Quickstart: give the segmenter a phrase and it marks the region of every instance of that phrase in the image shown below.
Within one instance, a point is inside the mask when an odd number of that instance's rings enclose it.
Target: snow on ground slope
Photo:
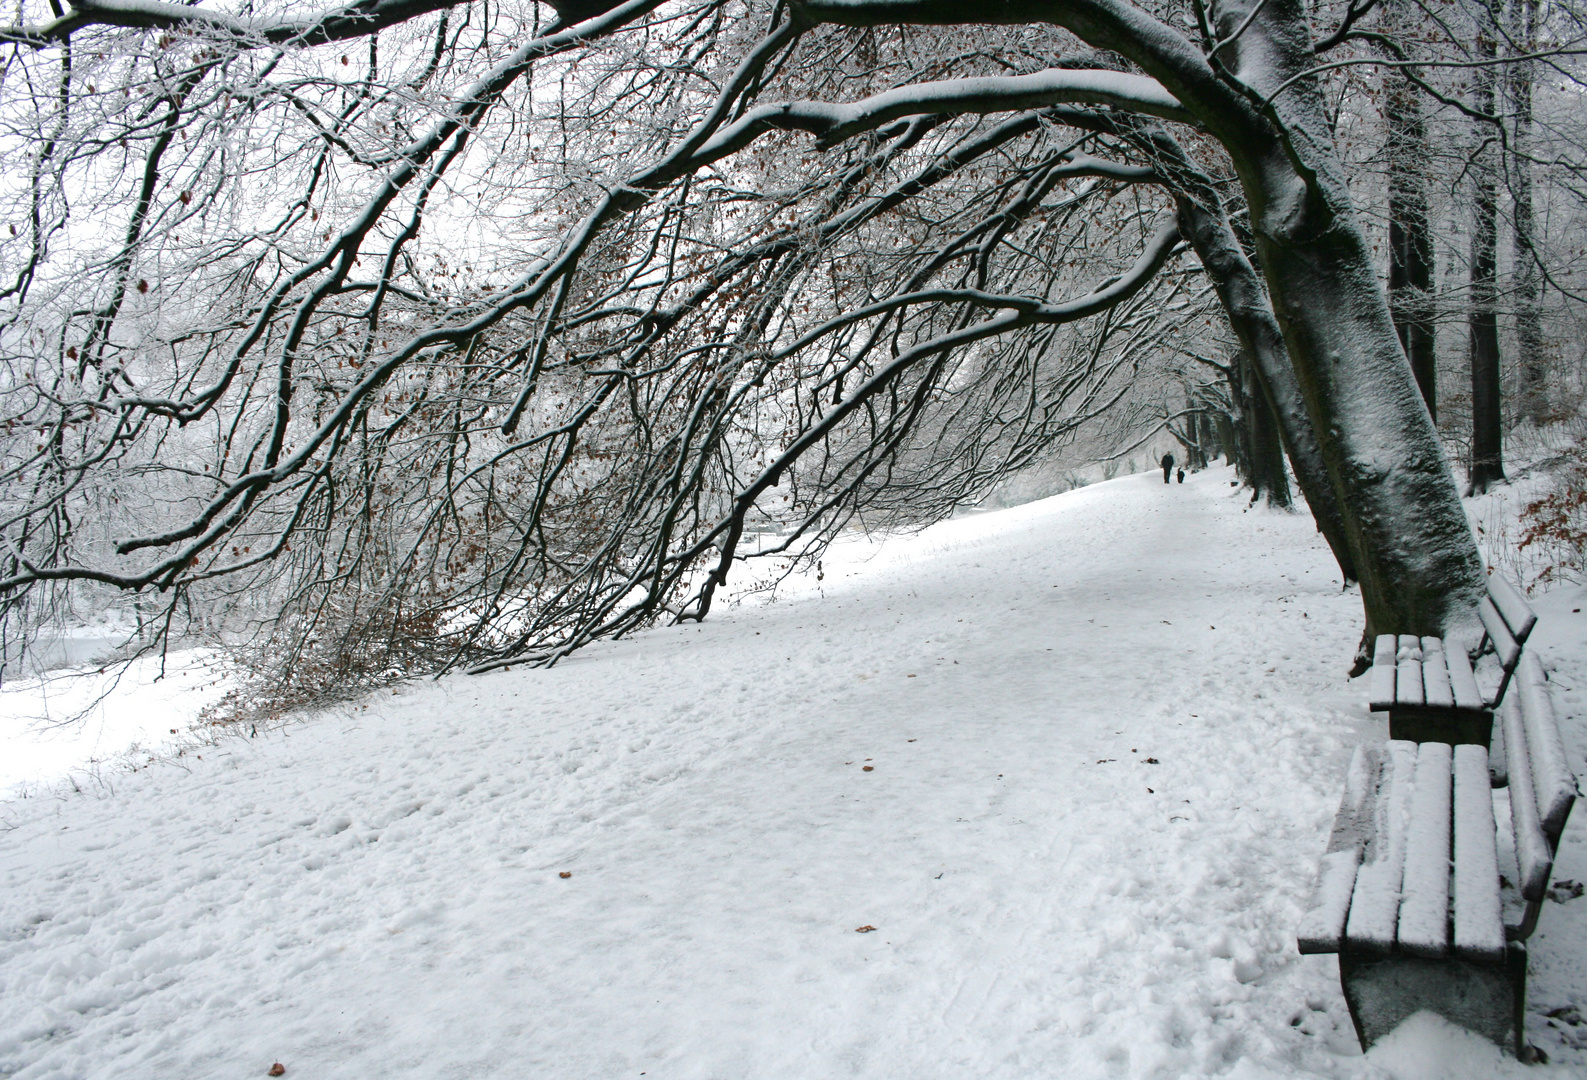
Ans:
[[[204,707],[218,700],[227,689],[222,659],[210,649],[186,649],[166,655],[144,655],[126,664],[112,663],[101,669],[90,664],[9,682],[0,688],[0,745],[6,748],[0,760],[0,798],[23,798],[58,787],[95,788],[131,763],[175,754],[180,746],[195,741],[190,729]]]
[[[1024,507],[950,522],[861,563],[854,544],[794,599],[590,648],[551,670],[520,669],[417,685],[255,740],[236,740],[116,779],[111,793],[13,801],[0,813],[0,1076],[246,1078],[282,1061],[289,1077],[813,1078],[1433,1076],[1446,1058],[1475,1076],[1515,1070],[1426,1017],[1365,1058],[1355,1048],[1331,957],[1298,957],[1292,940],[1355,741],[1382,730],[1344,674],[1360,616],[1306,516],[1251,511],[1220,468],[1168,487],[1147,473]],[[1587,899],[1549,905],[1535,951],[1531,1025],[1543,1032],[1547,1009],[1587,1005],[1583,964],[1558,950],[1586,941]],[[1582,684],[1581,619],[1567,608],[1546,619],[1555,669]],[[1551,1052],[1581,1066],[1568,1018]],[[1580,762],[1580,696],[1571,692],[1572,754]],[[1565,857],[1584,861],[1580,812]]]

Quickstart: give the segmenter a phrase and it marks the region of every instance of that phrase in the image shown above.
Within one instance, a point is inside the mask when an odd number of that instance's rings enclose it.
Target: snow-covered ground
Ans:
[[[254,739],[229,739],[83,789],[0,804],[0,1075],[11,1077],[246,1078],[282,1061],[288,1077],[756,1078],[1421,1077],[1587,1075],[1586,898],[1548,904],[1533,945],[1529,1035],[1557,1064],[1529,1070],[1432,1017],[1417,1018],[1365,1057],[1356,1049],[1331,957],[1299,957],[1293,935],[1338,798],[1349,748],[1383,729],[1343,673],[1359,632],[1359,598],[1344,592],[1308,517],[1245,509],[1225,469],[1166,488],[1155,473],[1128,477],[1008,511],[965,517],[877,549],[855,540],[767,607],[749,603],[693,625],[591,647],[550,671],[524,668],[413,685]],[[1573,588],[1547,595],[1537,636],[1579,772],[1587,724],[1587,596]],[[1587,821],[1577,810],[1555,876],[1587,880]]]
[[[7,683],[0,691],[0,745],[7,749],[0,761],[0,798],[23,798],[65,788],[100,788],[127,768],[178,752],[196,740],[190,729],[205,706],[217,701],[227,688],[225,670],[218,657],[209,649],[188,649],[166,655],[144,655],[127,664],[66,668]],[[107,652],[121,642],[106,638],[98,646]]]

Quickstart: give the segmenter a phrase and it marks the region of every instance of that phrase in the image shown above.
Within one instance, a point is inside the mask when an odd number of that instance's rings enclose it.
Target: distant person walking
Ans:
[[[1169,485],[1172,471],[1175,465],[1175,459],[1171,453],[1166,453],[1161,460],[1161,466],[1163,471],[1164,483]]]

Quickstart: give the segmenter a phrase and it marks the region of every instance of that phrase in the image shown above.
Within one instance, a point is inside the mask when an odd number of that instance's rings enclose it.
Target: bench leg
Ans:
[[[1527,958],[1524,944],[1510,943],[1505,962],[1498,964],[1478,964],[1456,959],[1429,960],[1400,956],[1378,957],[1345,951],[1339,957],[1341,980],[1347,1004],[1363,1050],[1370,1047],[1419,1010],[1429,1010],[1519,1055],[1524,1033],[1524,998]]]

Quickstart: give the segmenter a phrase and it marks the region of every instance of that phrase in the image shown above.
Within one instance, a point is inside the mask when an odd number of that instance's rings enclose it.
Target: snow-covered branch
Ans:
[[[364,37],[423,15],[457,6],[465,0],[374,0],[346,5],[304,17],[285,19],[249,18],[211,10],[198,6],[151,0],[79,0],[56,18],[39,24],[0,27],[0,40],[38,47],[61,42],[80,29],[93,26],[181,30],[228,38],[242,45],[315,45]]]
[[[1103,70],[1054,69],[1023,76],[966,78],[921,83],[888,91],[852,103],[840,104],[806,101],[759,105],[702,147],[701,155],[709,157],[741,148],[759,132],[774,128],[804,131],[817,136],[821,145],[828,146],[903,117],[922,115],[964,115],[1027,110],[1064,103],[1104,105],[1188,123],[1192,116],[1156,81],[1143,76]]]

